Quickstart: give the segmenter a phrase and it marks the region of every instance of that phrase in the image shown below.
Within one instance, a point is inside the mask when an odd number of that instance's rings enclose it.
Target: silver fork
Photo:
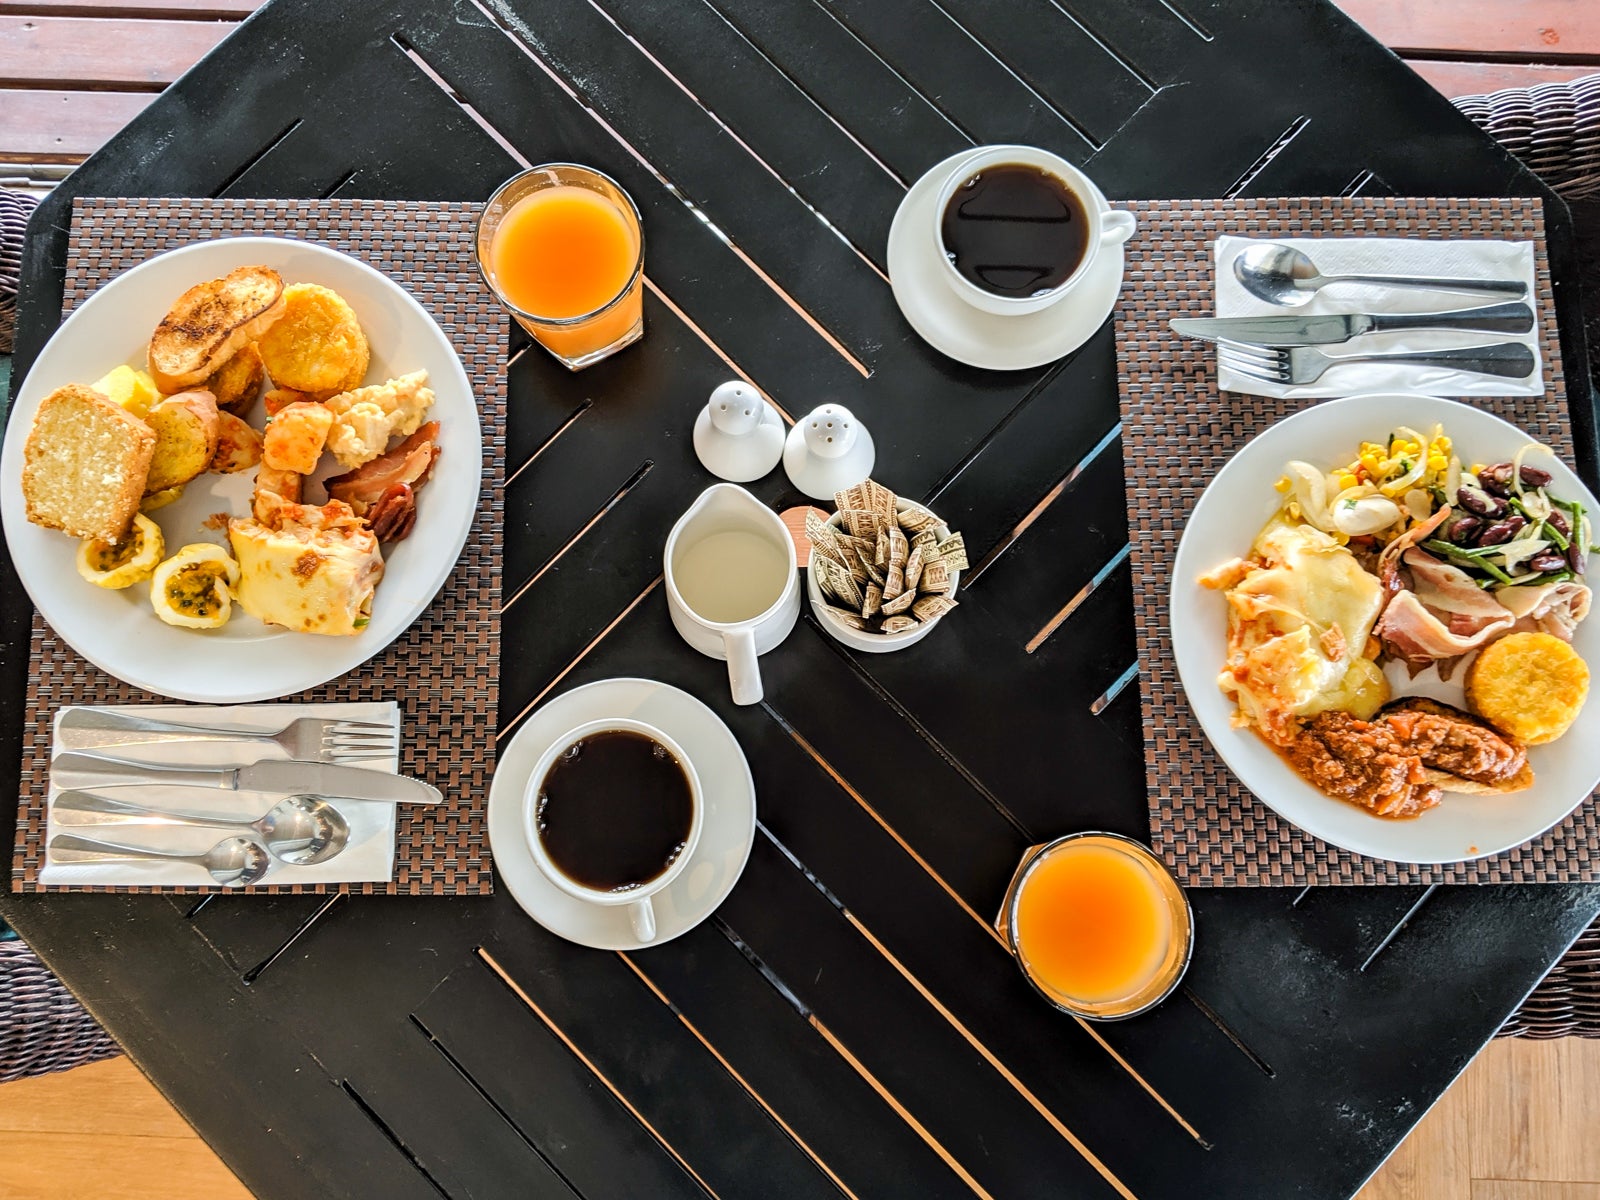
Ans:
[[[1536,361],[1533,351],[1521,343],[1503,343],[1477,347],[1420,352],[1397,352],[1331,356],[1309,347],[1267,347],[1221,339],[1217,344],[1220,363],[1234,372],[1262,381],[1288,385],[1311,384],[1333,367],[1348,363],[1390,363],[1400,365],[1436,366],[1482,374],[1523,379],[1535,369]]]
[[[192,741],[274,743],[288,759],[337,763],[388,756],[396,752],[396,731],[387,723],[311,717],[297,718],[276,732],[217,728],[164,721],[111,710],[80,708],[64,713],[59,723],[62,744],[71,749]]]

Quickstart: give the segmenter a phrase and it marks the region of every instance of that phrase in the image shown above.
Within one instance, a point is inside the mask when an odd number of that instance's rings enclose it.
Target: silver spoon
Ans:
[[[134,819],[145,824],[206,826],[232,829],[249,828],[259,833],[268,851],[285,863],[299,866],[314,865],[326,861],[341,852],[349,841],[350,830],[346,817],[320,797],[301,795],[287,797],[254,822],[180,814],[150,808],[81,791],[64,791],[56,799],[52,809],[57,813],[81,813]]]
[[[259,881],[271,867],[271,857],[261,844],[243,836],[226,838],[201,855],[169,853],[82,838],[67,833],[52,838],[48,847],[49,855],[62,863],[151,859],[193,863],[206,869],[216,883],[225,887],[244,886]]]
[[[1318,289],[1334,283],[1356,283],[1473,293],[1484,293],[1521,296],[1527,290],[1521,281],[1358,275],[1322,275],[1308,256],[1297,248],[1275,243],[1262,243],[1249,246],[1232,260],[1235,278],[1255,297],[1282,306],[1295,307],[1308,303]]]

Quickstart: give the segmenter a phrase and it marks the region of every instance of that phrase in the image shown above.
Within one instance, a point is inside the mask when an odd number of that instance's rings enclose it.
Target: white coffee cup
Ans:
[[[1062,301],[1080,284],[1101,252],[1118,253],[1135,230],[1136,220],[1130,212],[1112,209],[1102,193],[1082,171],[1058,156],[1036,148],[1017,145],[982,147],[957,162],[941,187],[932,210],[931,231],[932,247],[947,281],[958,296],[977,309],[1000,315],[1018,315],[1040,311]],[[1002,296],[979,287],[957,271],[945,248],[941,226],[947,205],[959,187],[983,170],[1004,165],[1032,166],[1058,178],[1078,198],[1087,217],[1088,228],[1083,257],[1069,277],[1050,290],[1024,297]]]
[[[523,799],[524,833],[534,862],[552,884],[575,899],[603,906],[628,906],[634,935],[640,943],[650,943],[657,934],[652,897],[673,883],[685,869],[699,841],[704,821],[704,804],[700,782],[691,761],[676,742],[658,728],[643,722],[624,718],[596,720],[574,728],[552,742],[533,768]],[[690,828],[681,851],[659,875],[635,887],[617,891],[608,891],[587,887],[563,873],[548,854],[538,830],[538,801],[547,775],[556,762],[572,745],[595,734],[614,731],[634,733],[647,737],[664,747],[680,765],[688,782],[692,803]]]
[[[757,658],[783,641],[794,627],[800,610],[800,588],[793,542],[780,517],[745,489],[729,482],[709,487],[674,526],[666,542],[664,574],[670,616],[677,631],[691,647],[710,657],[727,660],[732,700],[739,705],[756,704],[763,694]]]

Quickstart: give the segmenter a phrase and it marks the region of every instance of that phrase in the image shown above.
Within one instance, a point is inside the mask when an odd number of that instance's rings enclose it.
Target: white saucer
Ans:
[[[733,734],[713,711],[688,693],[657,681],[620,677],[589,684],[555,698],[533,713],[502,751],[491,785],[488,803],[488,834],[500,879],[530,918],[557,935],[590,948],[621,951],[643,949],[678,937],[704,920],[726,897],[741,874],[753,842],[756,818],[754,783],[748,764]],[[550,743],[579,724],[611,717],[631,717],[659,727],[682,746],[701,779],[706,810],[701,839],[681,877],[653,897],[658,936],[651,943],[640,943],[633,935],[627,906],[608,907],[586,903],[559,890],[540,872],[528,850],[522,819],[523,798],[532,770]]]
[[[1121,286],[1124,256],[1119,246],[1100,253],[1072,294],[1043,311],[1013,317],[983,312],[962,300],[943,277],[928,235],[935,217],[933,208],[943,181],[961,160],[980,151],[970,150],[951,156],[923,175],[909,190],[894,216],[888,243],[888,269],[895,300],[912,328],[935,349],[967,365],[996,370],[1026,369],[1052,362],[1079,348],[1097,332],[1113,308]]]

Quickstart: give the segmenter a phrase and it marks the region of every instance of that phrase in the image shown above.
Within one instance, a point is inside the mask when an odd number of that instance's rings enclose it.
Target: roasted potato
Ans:
[[[334,414],[321,404],[312,402],[297,402],[282,409],[272,417],[265,430],[262,461],[276,470],[291,471],[304,475],[314,473],[334,420]]]
[[[265,372],[259,352],[255,344],[251,342],[230,358],[205,381],[204,389],[212,392],[219,410],[241,416],[247,413],[260,393],[265,377]]]
[[[145,487],[146,495],[187,483],[206,470],[216,450],[220,429],[220,417],[211,394],[201,389],[171,396],[154,406],[147,415],[146,421],[156,434],[156,445]]]
[[[258,349],[275,387],[311,393],[319,399],[346,389],[353,377],[358,383],[367,370],[370,348],[354,311],[336,292],[316,284],[292,284],[284,290],[284,314],[259,341]]]
[[[284,285],[277,272],[262,265],[237,268],[226,276],[196,285],[184,293],[161,321],[150,340],[147,357],[151,376],[160,392],[171,394],[199,385],[277,322],[284,310]]]
[[[262,456],[263,436],[240,417],[225,412],[219,414],[219,435],[215,451],[207,469],[216,473],[233,473],[254,466],[260,462]]]
[[[272,514],[281,502],[300,503],[303,496],[304,476],[296,472],[275,470],[263,461],[258,472],[252,500],[252,511],[257,520],[270,524]]]
[[[275,387],[267,391],[263,397],[263,404],[269,417],[274,416],[284,408],[293,403],[311,401],[315,399],[309,394],[286,388],[279,388]]]

